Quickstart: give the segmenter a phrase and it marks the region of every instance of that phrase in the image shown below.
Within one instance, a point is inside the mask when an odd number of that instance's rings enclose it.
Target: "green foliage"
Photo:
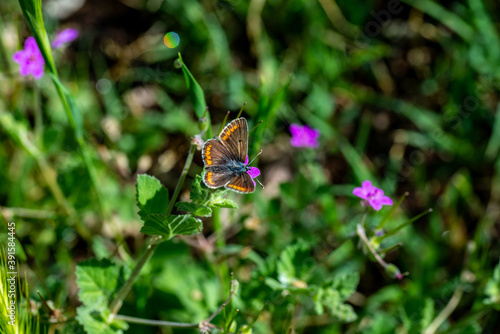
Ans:
[[[196,115],[200,120],[202,117],[206,117],[206,121],[209,125],[211,123],[210,118],[210,114],[207,109],[206,101],[205,96],[203,90],[182,60],[180,53],[177,61],[179,62],[184,76],[188,91],[190,99],[194,109]],[[206,129],[207,133],[207,137],[211,139],[212,135],[210,126]]]
[[[76,319],[84,327],[86,332],[90,334],[97,333],[118,334],[123,332],[123,330],[128,328],[127,324],[112,317],[108,308],[108,305],[115,296],[118,289],[123,284],[130,274],[125,267],[120,266],[106,259],[102,260],[90,259],[78,263],[76,270],[76,281],[79,289],[78,294],[79,299],[84,305],[79,307]]]
[[[0,2],[0,186],[1,216],[16,223],[16,255],[20,268],[30,268],[19,279],[24,314],[34,322],[24,332],[87,333],[157,333],[160,329],[119,319],[123,314],[147,320],[183,322],[195,329],[229,298],[231,274],[241,285],[236,296],[209,323],[232,333],[428,333],[431,325],[434,333],[493,333],[500,325],[495,312],[500,310],[500,269],[496,211],[500,190],[500,66],[500,16],[492,1],[315,1],[205,1],[185,0],[105,3],[93,1],[91,11],[99,12],[99,21],[87,20],[88,6],[63,18],[56,1],[6,0]],[[204,187],[201,153],[190,147],[193,135],[207,139],[220,125],[228,109],[232,120],[243,103],[250,129],[262,122],[249,136],[249,156],[264,150],[253,165],[260,167],[265,188],[248,195]],[[33,34],[47,65],[43,79],[22,78],[12,56]],[[351,190],[368,178],[396,203],[377,212],[361,206]],[[297,148],[290,145],[289,124],[307,124],[321,131],[319,148]],[[56,32],[65,27],[82,27],[79,38],[64,49],[51,49]],[[167,31],[177,31],[182,41],[176,49],[167,48],[161,41]],[[143,263],[131,286],[124,284],[132,269]],[[161,332],[182,333],[191,331],[162,325]],[[367,244],[358,235],[358,224],[366,231]],[[73,291],[77,266],[78,297]],[[5,318],[0,317],[0,328],[5,331]],[[390,9],[395,4],[402,9],[396,13]],[[381,257],[375,258],[368,245]]]
[[[489,297],[484,300],[485,304],[494,306],[498,311],[500,308],[500,261],[495,268],[493,274],[491,278],[487,283],[485,287],[485,294]]]
[[[169,200],[168,194],[168,190],[161,184],[159,180],[152,176],[142,174],[137,177],[136,189],[137,203],[139,210],[138,215],[145,221],[150,214],[164,214],[166,213]]]
[[[202,185],[202,175],[196,175],[191,187],[190,199],[195,203],[199,203],[204,206],[214,208],[238,208],[238,205],[233,201],[224,197],[228,194],[227,190],[218,189],[214,191],[207,188]]]
[[[185,211],[189,212],[193,214],[193,216],[204,217],[209,217],[212,215],[212,211],[209,207],[191,202],[178,202],[177,204],[176,202],[176,207],[181,211]]]
[[[356,320],[357,316],[351,305],[345,303],[346,299],[354,293],[359,282],[359,274],[355,273],[351,273],[338,276],[325,282],[322,286],[318,288],[314,296],[314,305],[316,313],[323,314],[325,308],[329,310],[333,316],[343,322],[351,322]]]
[[[152,235],[159,235],[163,237],[167,240],[177,235],[189,235],[199,233],[202,228],[202,222],[190,214],[184,215],[173,215],[151,214],[144,219],[144,225],[141,229],[141,233]]]

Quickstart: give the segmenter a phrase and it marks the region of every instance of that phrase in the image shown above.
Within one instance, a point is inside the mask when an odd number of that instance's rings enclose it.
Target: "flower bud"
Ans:
[[[399,280],[403,279],[403,275],[400,271],[396,266],[392,264],[388,264],[386,268],[385,269],[386,271],[391,277],[396,278]]]

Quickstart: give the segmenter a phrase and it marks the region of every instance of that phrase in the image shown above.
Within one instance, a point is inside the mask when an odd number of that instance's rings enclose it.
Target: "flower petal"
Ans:
[[[39,66],[35,68],[34,68],[32,72],[32,76],[33,75],[35,79],[40,79],[42,78],[44,73],[44,70],[43,66]]]
[[[373,189],[374,188],[371,182],[372,181],[366,180],[362,182],[362,188],[368,191],[369,192],[371,192]]]
[[[39,49],[35,39],[33,36],[31,36],[26,39],[24,47],[26,48],[24,49],[30,53],[35,53],[39,52]]]
[[[250,169],[246,172],[250,175],[252,179],[257,177],[261,174],[259,169],[256,167],[250,167]]]
[[[20,50],[14,53],[12,58],[15,62],[19,64],[24,63],[26,58],[25,52],[24,50]]]
[[[374,210],[378,211],[382,208],[382,204],[377,200],[368,200],[369,204],[371,205]]]
[[[292,136],[297,136],[301,134],[303,129],[302,128],[300,125],[296,124],[291,124],[289,128],[290,132],[291,132]]]
[[[358,197],[364,199],[368,199],[368,193],[364,188],[358,187],[353,190],[353,194]]]
[[[63,45],[71,42],[77,38],[79,34],[78,30],[72,28],[68,28],[68,29],[63,30],[56,34],[56,36],[53,42],[52,43],[52,47],[57,48],[59,48],[63,46]]]
[[[248,165],[249,159],[248,155],[247,155],[245,160],[244,165]]]
[[[387,196],[383,196],[377,200],[383,205],[393,205],[393,202],[391,198]]]

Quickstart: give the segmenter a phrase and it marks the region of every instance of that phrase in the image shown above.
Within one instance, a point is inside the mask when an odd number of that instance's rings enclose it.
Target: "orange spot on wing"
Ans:
[[[227,140],[228,136],[227,134],[226,136],[225,136],[221,139],[226,140]]]

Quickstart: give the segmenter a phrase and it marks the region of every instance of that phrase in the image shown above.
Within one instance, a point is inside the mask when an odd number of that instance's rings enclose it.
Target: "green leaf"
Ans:
[[[76,273],[77,278],[76,281],[79,289],[78,294],[80,301],[85,305],[92,305],[101,302],[104,297],[106,303],[112,300],[119,287],[121,287],[129,275],[125,267],[120,266],[107,259],[99,260],[95,259],[91,259],[80,262],[77,264]]]
[[[209,201],[208,206],[212,207],[225,208],[231,208],[235,209],[238,208],[238,205],[233,201],[232,200],[220,197],[215,197],[215,196]]]
[[[420,323],[420,328],[423,330],[427,328],[430,324],[432,321],[434,317],[434,301],[430,298],[426,298],[424,307],[422,311],[422,317]]]
[[[128,325],[126,322],[110,317],[110,312],[107,308],[106,302],[104,298],[100,298],[97,302],[92,305],[84,305],[78,308],[76,319],[84,328],[85,332],[88,334],[122,334],[124,330],[128,329]]]
[[[493,277],[488,281],[485,287],[485,294],[489,297],[483,301],[487,305],[494,305],[497,310],[500,309],[500,261],[496,266],[493,273]]]
[[[338,304],[330,308],[331,314],[340,320],[340,321],[345,322],[351,322],[357,319],[357,316],[352,306],[348,304]]]
[[[168,190],[163,186],[159,180],[152,176],[142,174],[137,176],[137,183],[136,187],[137,191],[137,203],[140,209],[138,213],[144,222],[149,214],[165,214],[168,204]]]
[[[146,217],[144,225],[141,230],[141,233],[152,235],[159,235],[164,236],[167,240],[177,235],[190,235],[198,233],[201,231],[203,226],[201,220],[197,219],[190,214],[186,215],[173,215],[155,214],[151,214]]]
[[[175,204],[177,208],[181,211],[185,211],[189,212],[193,214],[193,216],[205,217],[209,217],[212,215],[212,211],[209,207],[191,202],[179,202]]]
[[[317,314],[320,315],[324,314],[323,299],[324,290],[323,288],[319,288],[315,295],[313,297],[314,305],[314,309]]]
[[[351,322],[356,320],[357,316],[352,307],[347,304],[343,304],[341,298],[340,293],[336,290],[330,288],[324,290],[323,297],[323,302],[324,306],[328,308],[333,316],[344,322]]]
[[[181,54],[179,52],[179,60],[181,64],[181,68],[183,72],[186,83],[188,89],[188,93],[192,104],[196,114],[198,118],[202,118],[204,114],[207,120],[208,124],[211,124],[209,112],[205,110],[207,107],[205,97],[203,90],[182,60]],[[211,138],[212,136],[210,125],[207,129],[207,137]]]
[[[287,247],[281,252],[277,265],[278,278],[283,285],[287,286],[291,285],[294,281],[306,279],[307,275],[314,264],[314,260],[309,253],[309,248],[303,241],[299,241],[295,244]]]
[[[35,39],[43,57],[51,73],[56,73],[55,63],[53,59],[51,46],[48,37],[44,24],[42,10],[42,0],[18,0],[27,23]]]
[[[356,287],[358,286],[360,277],[358,272],[350,272],[352,273],[343,274],[335,277],[331,282],[330,287],[335,290],[338,291],[341,301],[344,301],[356,291]]]
[[[205,200],[208,196],[208,189],[204,189],[201,184],[202,182],[202,176],[198,173],[193,181],[193,182],[191,186],[190,199],[194,202],[201,202]]]

